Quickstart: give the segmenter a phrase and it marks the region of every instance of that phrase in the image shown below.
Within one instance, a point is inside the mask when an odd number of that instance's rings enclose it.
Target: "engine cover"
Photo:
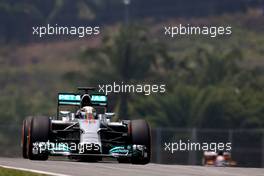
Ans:
[[[80,144],[81,146],[85,146],[85,152],[98,152],[102,153],[102,147],[101,140],[100,136],[98,132],[100,127],[100,121],[95,119],[90,120],[84,119],[79,119],[78,121],[81,132],[80,137]]]

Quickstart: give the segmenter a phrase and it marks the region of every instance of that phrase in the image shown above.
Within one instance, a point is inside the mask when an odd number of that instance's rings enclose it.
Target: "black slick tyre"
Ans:
[[[132,120],[130,126],[131,124],[131,136],[132,144],[138,145],[142,145],[146,146],[146,149],[147,157],[136,157],[132,156],[131,161],[134,164],[146,164],[150,162],[151,152],[151,143],[150,128],[148,124],[145,120]]]
[[[28,143],[28,148],[27,152],[28,154],[28,158],[31,160],[47,160],[48,158],[48,152],[37,152],[37,153],[33,151],[34,145],[34,143],[42,142],[46,142],[49,140],[49,136],[51,127],[51,123],[49,117],[41,116],[37,116],[32,118],[31,123],[29,127],[28,134],[29,132]]]
[[[29,125],[30,127],[32,117],[28,117],[23,121],[22,132],[21,141],[22,153],[22,157],[26,159],[28,158],[27,150],[28,142],[28,137],[29,133],[28,135]]]

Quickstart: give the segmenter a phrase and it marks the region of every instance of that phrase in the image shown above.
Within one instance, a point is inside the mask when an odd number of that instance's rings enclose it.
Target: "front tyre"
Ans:
[[[145,120],[132,120],[130,126],[131,124],[131,136],[132,144],[135,145],[142,145],[146,147],[146,152],[147,156],[146,157],[142,157],[132,156],[131,161],[134,164],[146,164],[150,162],[151,150],[151,143],[150,128],[148,124]]]
[[[28,141],[29,133],[28,135],[28,130],[31,123],[32,117],[28,117],[23,121],[22,132],[21,140],[22,154],[23,158],[27,159],[28,157],[27,151]]]
[[[42,116],[32,117],[31,123],[29,127],[29,131],[28,146],[28,158],[31,160],[47,160],[48,158],[48,152],[46,151],[40,151],[34,144],[41,142],[45,142],[45,143],[49,140],[49,136],[51,127],[51,123],[49,117]]]

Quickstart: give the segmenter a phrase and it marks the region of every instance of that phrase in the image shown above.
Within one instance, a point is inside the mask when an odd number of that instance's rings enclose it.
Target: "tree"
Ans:
[[[186,58],[185,58],[179,63],[180,67],[179,68],[178,75],[183,75],[180,79],[188,84],[194,84],[202,87],[210,85],[219,85],[226,81],[231,82],[234,77],[241,72],[241,68],[239,66],[243,58],[242,53],[240,49],[233,49],[225,51],[220,51],[216,48],[212,48],[203,46],[198,48],[197,47],[194,51],[190,51]]]
[[[93,84],[110,84],[114,82],[126,84],[142,84],[153,81],[158,72],[168,58],[166,54],[164,46],[150,35],[146,29],[136,25],[130,25],[132,26],[121,27],[116,36],[107,36],[103,39],[101,48],[89,48],[84,51],[81,61],[88,64],[89,75],[87,75],[87,79]],[[123,118],[127,118],[129,114],[128,111],[128,103],[131,99],[130,95],[125,93],[118,95],[119,116]]]

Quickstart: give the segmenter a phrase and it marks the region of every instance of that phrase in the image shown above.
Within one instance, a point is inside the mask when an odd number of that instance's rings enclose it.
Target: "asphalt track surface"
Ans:
[[[51,175],[64,176],[119,176],[117,175],[126,176],[264,176],[264,169],[258,168],[229,168],[211,167],[193,166],[171,165],[151,164],[143,165],[121,164],[114,162],[84,163],[86,162],[59,161],[54,160],[44,161],[32,161],[19,158],[0,158],[0,167],[12,168],[16,168],[21,170],[25,170],[47,174]]]

